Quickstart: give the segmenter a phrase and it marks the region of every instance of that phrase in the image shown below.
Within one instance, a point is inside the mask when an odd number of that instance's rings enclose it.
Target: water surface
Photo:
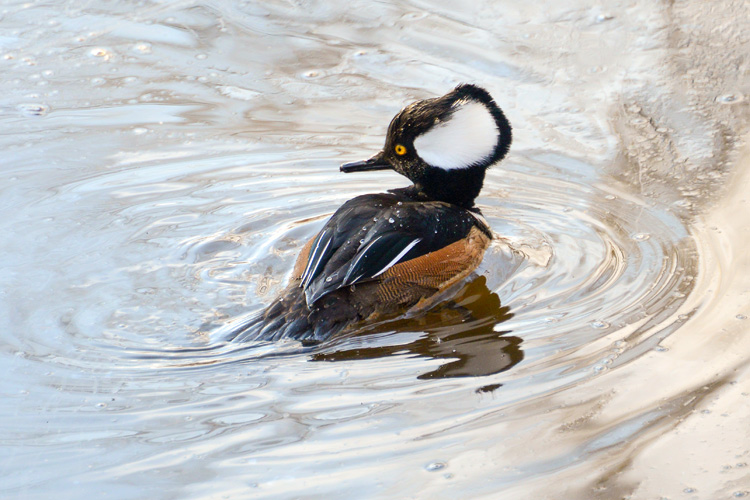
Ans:
[[[81,6],[6,2],[0,20],[0,122],[3,271],[0,275],[0,398],[2,498],[78,498],[106,493],[110,498],[736,498],[750,495],[748,290],[750,255],[747,251],[750,152],[747,148],[750,11],[742,2],[695,4],[634,2],[520,5],[507,2],[479,2],[458,10],[447,2],[310,3],[143,2]],[[221,332],[269,303],[284,286],[298,251],[341,203],[357,195],[406,185],[396,173],[340,175],[337,165],[376,153],[391,117],[407,102],[443,94],[460,82],[475,82],[489,89],[514,125],[515,141],[507,160],[490,171],[478,203],[497,236],[482,265],[453,300],[418,318],[399,320],[310,348],[291,342],[243,345],[224,342]]]

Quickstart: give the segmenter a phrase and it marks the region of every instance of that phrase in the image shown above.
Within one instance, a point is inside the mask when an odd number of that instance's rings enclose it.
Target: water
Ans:
[[[649,2],[549,4],[476,3],[457,11],[450,3],[228,3],[219,1],[78,6],[5,2],[0,13],[1,213],[3,271],[0,275],[1,497],[8,498],[78,498],[106,493],[110,498],[735,498],[750,491],[748,289],[747,196],[750,186],[750,153],[745,142],[748,126],[748,6],[740,2],[671,4]],[[268,304],[282,288],[300,248],[340,204],[353,196],[406,184],[396,173],[338,174],[339,163],[364,158],[380,148],[387,123],[401,106],[415,99],[441,95],[461,81],[480,83],[492,92],[514,126],[516,140],[507,161],[490,172],[478,203],[498,237],[458,301],[481,317],[470,322],[450,306],[311,349],[291,342],[250,346],[225,344],[217,332]]]

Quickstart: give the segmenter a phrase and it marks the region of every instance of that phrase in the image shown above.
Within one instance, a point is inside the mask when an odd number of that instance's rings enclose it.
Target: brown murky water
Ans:
[[[216,2],[90,4],[6,3],[0,8],[0,114],[2,246],[0,357],[0,495],[4,498],[367,498],[550,498],[713,499],[750,497],[750,302],[748,97],[750,93],[750,6],[742,2],[470,3],[459,8],[448,2],[353,3]],[[439,307],[419,319],[396,321],[313,349],[290,342],[249,345],[226,344],[221,332],[266,305],[282,287],[300,247],[342,202],[359,194],[405,185],[397,174],[339,175],[338,164],[376,152],[392,114],[410,100],[443,94],[458,82],[474,82],[489,88],[514,125],[516,141],[507,160],[491,171],[478,202],[498,238],[457,300],[477,318],[470,321],[453,307]]]

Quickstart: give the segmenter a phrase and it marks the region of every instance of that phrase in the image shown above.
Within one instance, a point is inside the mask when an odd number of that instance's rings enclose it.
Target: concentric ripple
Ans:
[[[384,324],[358,335],[333,340],[312,353],[327,360],[357,358],[350,353],[375,344],[380,351],[368,349],[366,357],[386,356],[403,350],[388,348],[389,343],[410,345],[422,338],[457,339],[499,343],[497,355],[503,355],[507,338],[521,353],[515,362],[477,372],[462,370],[461,374],[488,375],[508,368],[524,358],[526,370],[573,370],[578,378],[613,367],[624,354],[653,349],[669,330],[669,322],[662,324],[689,293],[696,253],[686,229],[672,212],[645,204],[610,179],[601,178],[594,167],[563,157],[532,153],[492,169],[478,203],[497,236],[478,271],[483,281],[465,289],[420,320]],[[277,160],[267,153],[268,162],[258,166],[236,165],[234,157],[223,158],[227,166],[204,171],[199,168],[178,179],[131,177],[94,177],[61,189],[68,194],[84,193],[88,198],[117,197],[128,199],[128,205],[116,214],[139,224],[121,244],[139,246],[146,234],[150,242],[164,241],[152,259],[117,270],[105,287],[100,283],[85,284],[86,289],[101,289],[102,293],[116,293],[118,284],[135,292],[118,296],[119,306],[109,318],[101,318],[106,332],[96,342],[116,356],[123,350],[136,366],[147,359],[152,366],[196,366],[243,362],[256,357],[300,351],[291,346],[223,346],[221,330],[256,312],[282,289],[299,250],[341,202],[358,194],[371,191],[374,183],[388,182],[381,190],[405,184],[405,180],[394,174],[338,175],[331,159],[299,161]],[[164,314],[145,314],[138,323],[129,318],[138,306],[175,303],[183,300],[196,315],[191,326],[174,324],[182,334],[164,330]],[[175,214],[168,196],[182,196],[189,191],[205,214],[200,221]],[[74,316],[63,314],[67,330],[72,333],[85,314],[85,307]],[[167,275],[181,284],[182,291],[154,286]],[[234,214],[235,226],[216,227],[211,219]],[[309,183],[328,169],[333,171],[320,191]],[[424,357],[439,359],[443,356],[421,345],[412,352]],[[249,194],[242,198],[222,196],[228,184]],[[460,346],[453,351],[469,360],[477,355]],[[87,365],[85,354],[70,363]],[[304,179],[294,177],[300,168],[307,170]],[[117,367],[133,366],[121,359]],[[196,307],[199,295],[205,306]]]
[[[507,167],[491,176],[484,195],[485,213],[492,226],[509,247],[526,257],[512,277],[493,280],[493,269],[503,269],[504,252],[498,251],[487,256],[483,266],[493,289],[515,316],[501,327],[522,335],[527,346],[541,346],[536,353],[539,363],[556,365],[570,353],[574,353],[576,367],[597,371],[613,366],[626,350],[632,353],[655,347],[669,331],[668,320],[690,291],[697,264],[696,245],[679,218],[665,207],[656,207],[634,196],[612,179],[600,178],[593,167],[569,159],[547,155],[532,155],[523,165]],[[534,361],[534,350],[529,349],[529,361]]]
[[[225,342],[220,332],[264,307],[283,287],[298,251],[342,202],[359,194],[403,186],[407,181],[394,173],[344,175],[337,172],[338,157],[291,157],[287,150],[258,148],[250,165],[246,156],[222,152],[204,161],[198,157],[161,160],[157,169],[148,162],[117,163],[112,170],[65,181],[54,179],[56,196],[27,205],[25,223],[35,221],[25,238],[47,237],[76,241],[67,269],[54,269],[41,262],[26,293],[16,296],[17,311],[33,310],[34,285],[66,296],[66,301],[49,300],[46,309],[24,317],[9,311],[28,336],[4,332],[4,350],[14,359],[4,385],[30,380],[13,402],[23,410],[28,392],[54,401],[63,390],[53,413],[58,433],[55,439],[37,431],[33,421],[17,420],[11,426],[17,438],[8,443],[16,457],[26,457],[23,447],[31,442],[60,450],[81,436],[75,420],[65,420],[64,412],[89,412],[88,430],[97,442],[131,443],[101,464],[103,477],[126,477],[136,454],[166,446],[166,451],[147,452],[146,463],[162,464],[173,448],[214,455],[226,475],[244,474],[247,457],[278,456],[302,477],[316,477],[308,449],[335,444],[341,451],[330,458],[364,480],[363,457],[418,456],[432,464],[459,419],[461,427],[502,422],[502,410],[602,374],[653,349],[683,321],[674,311],[690,295],[697,257],[692,238],[669,208],[644,202],[590,165],[561,156],[522,151],[490,172],[478,203],[497,236],[475,276],[428,313],[383,323],[313,348],[293,342],[237,344]],[[392,432],[433,435],[431,445],[419,451],[408,438],[393,447]],[[298,484],[280,482],[275,491],[294,495]],[[337,431],[316,441],[315,431],[334,423]],[[492,394],[492,403],[475,409],[475,397]],[[50,470],[53,476],[66,468],[62,454]],[[49,216],[48,203],[67,206],[60,214]],[[360,431],[383,417],[390,425]],[[421,407],[432,408],[429,418],[421,418]]]
[[[478,202],[497,237],[478,272],[486,279],[487,295],[497,294],[503,313],[479,312],[488,317],[496,314],[495,337],[512,334],[523,339],[520,348],[525,353],[527,368],[538,365],[538,369],[575,371],[577,377],[591,375],[616,365],[621,360],[655,347],[669,331],[671,322],[664,323],[689,294],[696,261],[694,244],[678,217],[667,209],[651,206],[629,193],[613,179],[601,178],[594,167],[568,158],[533,153],[517,163],[504,164],[492,170]],[[300,246],[321,227],[332,205],[297,197],[298,205],[289,205],[288,218],[278,217],[256,231],[263,241],[242,262],[243,269],[257,269],[253,277],[255,291],[261,298],[279,290]],[[404,336],[413,331],[409,345],[422,336],[433,337],[436,324],[451,324],[443,309],[442,316],[417,322],[401,322],[377,326],[377,340],[368,337],[373,330],[322,346],[324,360],[352,359],[368,345],[364,358],[404,351],[388,349],[388,331],[403,348]],[[450,329],[450,336],[471,338],[477,333],[475,324],[462,319]],[[347,187],[353,195],[359,186],[370,186],[370,180],[349,176]],[[199,265],[203,278],[218,276],[217,268],[206,260]],[[430,357],[429,350],[415,348],[414,353]],[[217,278],[219,283],[237,283],[230,277]],[[449,297],[443,308],[461,298]],[[220,239],[200,245],[218,245]],[[301,221],[296,218],[297,211],[303,212]],[[294,203],[293,195],[284,203]]]
[[[747,217],[750,153],[747,148],[747,2],[636,2],[626,8],[592,2],[474,2],[457,9],[449,2],[201,2],[104,3],[6,2],[2,15],[0,103],[2,272],[0,276],[0,399],[2,498],[146,498],[588,498],[734,498],[745,493],[749,379]],[[507,160],[490,171],[478,203],[497,236],[476,273],[432,310],[374,325],[312,348],[293,342],[225,343],[222,332],[260,310],[282,290],[301,247],[342,203],[355,196],[406,185],[396,173],[339,174],[337,165],[376,153],[390,118],[405,103],[442,94],[463,81],[487,86],[513,124],[515,141]]]

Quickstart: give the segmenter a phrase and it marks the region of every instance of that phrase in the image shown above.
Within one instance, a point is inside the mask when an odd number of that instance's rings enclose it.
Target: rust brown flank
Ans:
[[[395,265],[381,275],[381,283],[377,291],[379,299],[387,303],[398,297],[408,293],[409,288],[415,288],[419,290],[423,298],[434,294],[425,294],[426,289],[433,289],[435,294],[444,290],[466,277],[481,263],[485,251],[489,245],[490,240],[478,227],[473,227],[467,237],[443,248],[420,257],[404,262]]]
[[[317,235],[310,239],[303,247],[299,254],[294,266],[290,280],[290,282],[294,282],[300,280],[301,276],[304,271],[308,261],[308,257],[311,250],[312,245]]]
[[[426,308],[430,306],[432,297],[438,297],[440,293],[469,275],[479,265],[491,239],[479,228],[473,226],[467,237],[441,249],[393,266],[377,278],[361,283],[362,288],[355,302],[371,303],[370,307],[387,310],[397,307],[410,307],[415,304],[417,308]],[[315,238],[311,238],[303,247],[295,264],[290,281],[290,285],[298,283],[304,271]]]

